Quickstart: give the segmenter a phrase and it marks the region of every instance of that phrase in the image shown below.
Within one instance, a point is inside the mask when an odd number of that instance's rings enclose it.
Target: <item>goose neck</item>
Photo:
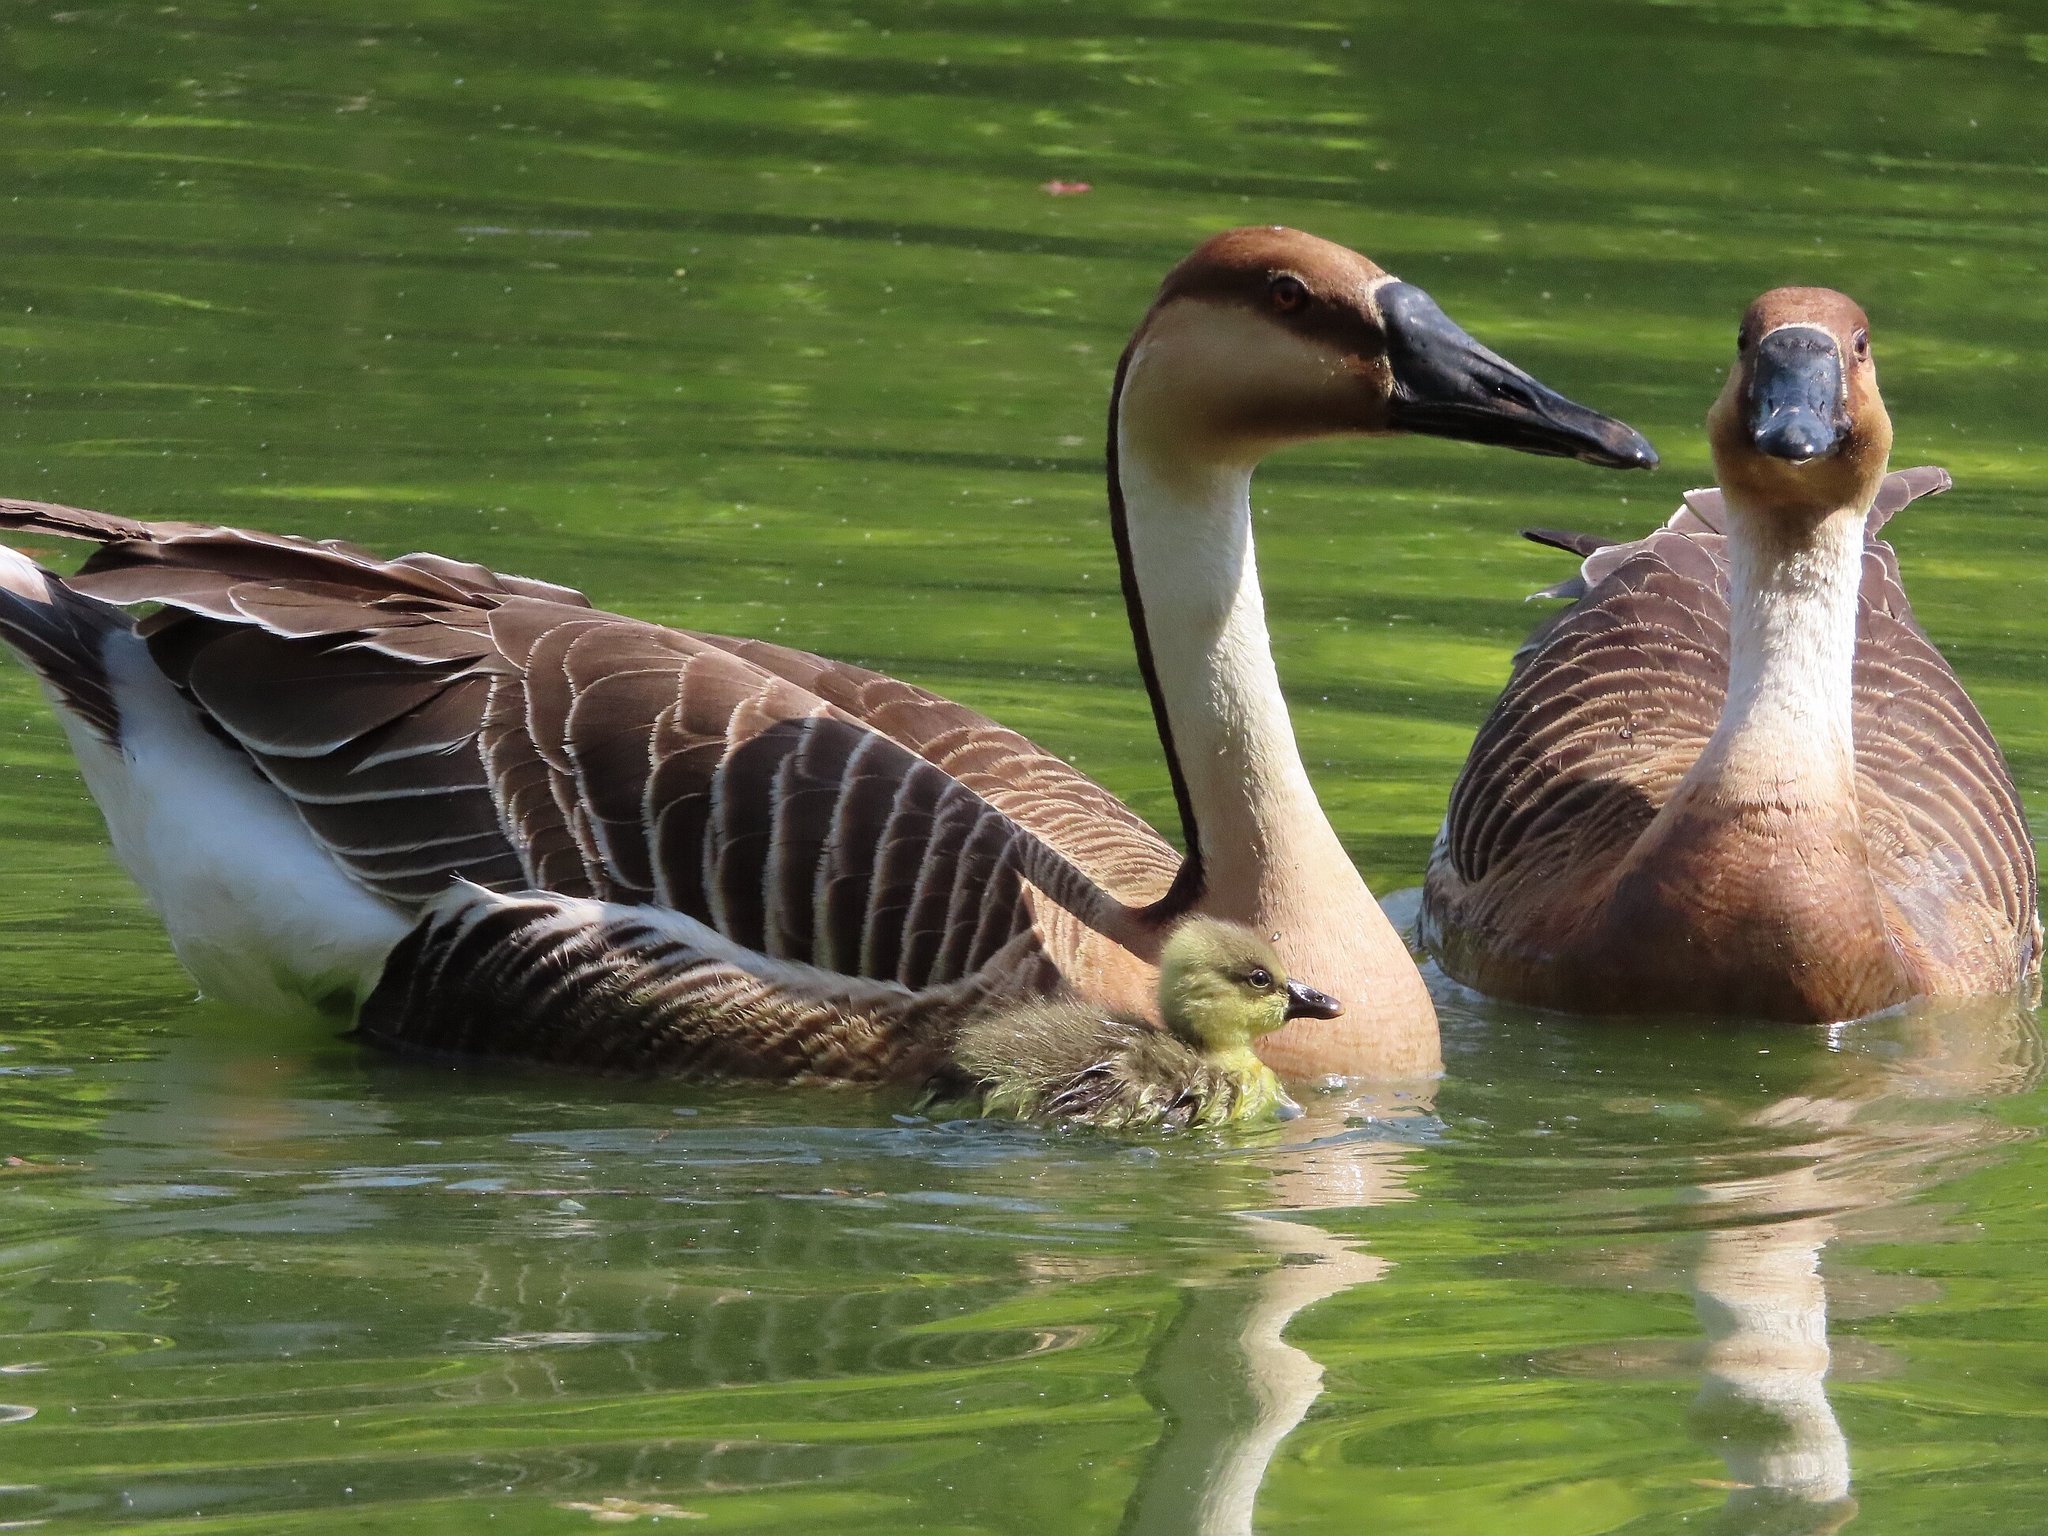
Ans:
[[[1241,1080],[1254,1080],[1263,1074],[1265,1066],[1249,1043],[1239,1043],[1202,1052],[1210,1066]]]
[[[1729,685],[1722,718],[1701,762],[1740,798],[1774,805],[1826,804],[1854,807],[1853,668],[1867,506],[1848,506],[1790,525],[1730,498],[1729,507],[1731,586]]]
[[[1190,854],[1199,867],[1204,910],[1262,924],[1275,918],[1276,882],[1368,895],[1322,812],[1302,763],[1273,660],[1253,543],[1249,464],[1168,449],[1136,432],[1123,431],[1117,445],[1125,584],[1162,733],[1173,765]]]

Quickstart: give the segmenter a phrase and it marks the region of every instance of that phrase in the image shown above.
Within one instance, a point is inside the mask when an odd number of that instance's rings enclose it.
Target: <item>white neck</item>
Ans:
[[[1785,806],[1853,805],[1853,665],[1867,506],[1847,506],[1822,518],[1809,530],[1791,531],[1767,515],[1729,498],[1731,589],[1729,688],[1722,718],[1688,781],[1702,783],[1710,774],[1724,795],[1755,803]]]
[[[1189,462],[1151,451],[1127,431],[1120,434],[1119,465],[1130,553],[1171,740],[1186,785],[1205,879],[1201,910],[1262,926],[1279,919],[1292,887],[1312,888],[1318,909],[1372,906],[1372,898],[1323,814],[1301,760],[1272,656],[1252,540],[1249,464]]]

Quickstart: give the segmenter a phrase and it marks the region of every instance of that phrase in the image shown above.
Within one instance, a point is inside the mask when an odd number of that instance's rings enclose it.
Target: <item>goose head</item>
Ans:
[[[1240,924],[1199,917],[1185,920],[1168,936],[1161,954],[1159,994],[1162,1018],[1172,1032],[1211,1058],[1248,1049],[1254,1038],[1274,1031],[1293,1018],[1335,1018],[1343,1011],[1335,999],[1288,977],[1272,945]]]
[[[1118,394],[1121,428],[1159,459],[1249,465],[1280,446],[1331,436],[1419,433],[1564,457],[1613,468],[1654,468],[1657,453],[1634,428],[1570,401],[1482,345],[1454,323],[1427,293],[1345,247],[1290,228],[1254,227],[1229,230],[1208,240],[1170,272],[1125,355]]]
[[[1867,509],[1883,478],[1892,442],[1892,427],[1878,388],[1866,314],[1851,298],[1825,288],[1786,287],[1764,294],[1749,307],[1739,332],[1737,360],[1708,418],[1709,437],[1719,481],[1731,505],[1767,514],[1789,524],[1809,523],[1846,508]]]

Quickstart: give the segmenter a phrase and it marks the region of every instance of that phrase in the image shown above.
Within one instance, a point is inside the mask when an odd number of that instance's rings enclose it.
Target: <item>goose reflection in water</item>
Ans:
[[[1530,1024],[1445,1003],[1459,1072],[1440,1090],[1441,1142],[1424,1105],[1309,1094],[1303,1118],[1246,1137],[1142,1143],[1013,1127],[879,1120],[847,1098],[804,1101],[846,1121],[790,1125],[788,1095],[721,1096],[699,1116],[630,1084],[543,1100],[518,1076],[450,1111],[437,1080],[351,1056],[278,1058],[267,1038],[200,1030],[109,1074],[78,1110],[92,1158],[37,1176],[50,1212],[18,1226],[49,1275],[18,1282],[39,1323],[0,1359],[39,1362],[10,1402],[109,1402],[153,1416],[159,1471],[120,1469],[121,1419],[83,1421],[37,1499],[169,1499],[230,1482],[286,1511],[320,1503],[302,1468],[316,1455],[351,1481],[362,1504],[516,1494],[571,1506],[867,1493],[958,1506],[961,1470],[997,1453],[1026,1474],[977,1496],[978,1529],[1053,1529],[1076,1509],[1116,1511],[1123,1536],[1347,1528],[1455,1488],[1461,1508],[1445,1531],[1479,1530],[1540,1492],[1593,1500],[1618,1487],[1693,1509],[1692,1529],[1775,1534],[1838,1531],[1858,1514],[1856,1478],[1918,1441],[1851,1443],[1829,1394],[1893,1365],[1875,1346],[1829,1341],[1830,1318],[1967,1302],[1917,1278],[1849,1271],[1831,1247],[1941,1237],[1926,1192],[2022,1135],[1982,1102],[2033,1086],[2039,1039],[2023,1009],[1928,1005],[1840,1029],[1730,1032],[1706,1046],[1630,1025]],[[203,1357],[212,1401],[266,1416],[268,1440],[223,1442],[187,1412],[191,1369]],[[379,1427],[430,1413],[457,1428],[429,1454],[387,1467]],[[1579,1453],[1642,1405],[1611,1466]],[[1695,1323],[1671,1325],[1674,1297],[1690,1297]],[[1686,1428],[1720,1465],[1683,1455]]]
[[[1323,1392],[1323,1365],[1283,1336],[1290,1322],[1309,1306],[1386,1275],[1389,1263],[1300,1215],[1317,1209],[1364,1208],[1413,1197],[1406,1185],[1413,1153],[1399,1142],[1361,1139],[1343,1130],[1344,1116],[1325,1103],[1282,1133],[1300,1144],[1271,1178],[1276,1210],[1239,1213],[1245,1240],[1260,1251],[1261,1267],[1252,1276],[1197,1281],[1184,1286],[1179,1314],[1148,1362],[1141,1382],[1167,1423],[1125,1511],[1118,1536],[1249,1536],[1258,1492],[1277,1451]]]
[[[1830,1376],[1863,1377],[1893,1368],[1885,1352],[1866,1345],[1839,1359],[1828,1338],[1829,1308],[1885,1312],[1932,1298],[1932,1282],[1843,1273],[1821,1262],[1829,1244],[1940,1235],[1910,1202],[1973,1157],[1994,1151],[2018,1134],[1970,1102],[2026,1092],[2039,1077],[2040,1040],[2029,1011],[2015,1002],[1929,1003],[1830,1031],[1768,1036],[1778,1057],[1810,1058],[1767,1103],[1742,1115],[1673,1172],[1743,1169],[1737,1176],[1704,1177],[1689,1190],[1691,1236],[1657,1246],[1665,1283],[1691,1294],[1701,1343],[1681,1351],[1607,1337],[1596,1353],[1623,1373],[1664,1375],[1684,1360],[1700,1373],[1700,1388],[1683,1414],[1692,1432],[1723,1461],[1723,1476],[1692,1481],[1726,1493],[1705,1529],[1748,1536],[1812,1536],[1840,1530],[1857,1517],[1851,1446],[1828,1395]],[[1272,1209],[1239,1216],[1258,1271],[1185,1280],[1178,1312],[1154,1350],[1141,1379],[1165,1424],[1126,1509],[1118,1536],[1250,1536],[1256,1502],[1281,1446],[1323,1393],[1323,1365],[1285,1336],[1307,1308],[1397,1272],[1390,1262],[1315,1221],[1314,1211],[1361,1210],[1415,1197],[1416,1150],[1402,1141],[1364,1140],[1344,1129],[1362,1106],[1311,1098],[1306,1117],[1277,1132],[1297,1151],[1273,1155]],[[1631,1197],[1626,1226],[1665,1225],[1669,1214]],[[1623,1271],[1640,1284],[1640,1266],[1614,1265],[1610,1252],[1592,1283],[1613,1286]]]
[[[1808,1134],[1782,1152],[1788,1166],[1762,1175],[1705,1183],[1698,1190],[1713,1222],[1690,1269],[1696,1311],[1706,1337],[1703,1384],[1693,1406],[1693,1425],[1724,1458],[1731,1487],[1719,1530],[1818,1533],[1839,1530],[1855,1518],[1851,1449],[1825,1389],[1834,1362],[1827,1335],[1831,1274],[1822,1269],[1823,1252],[1831,1241],[1893,1239],[1918,1222],[1906,1203],[1938,1179],[1954,1176],[1957,1159],[1988,1150],[2015,1134],[1988,1114],[1954,1114],[1936,1121],[1925,1106],[2022,1093],[2040,1076],[2040,1039],[2030,1013],[2010,1000],[1920,1005],[1886,1017],[1836,1027],[1809,1092],[1784,1095],[1750,1118],[1757,1128]]]

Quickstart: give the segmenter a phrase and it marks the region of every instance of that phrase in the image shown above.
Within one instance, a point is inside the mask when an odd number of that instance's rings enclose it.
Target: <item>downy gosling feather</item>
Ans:
[[[955,1052],[957,1064],[981,1086],[983,1112],[991,1117],[1052,1118],[1117,1129],[1152,1125],[1190,1129],[1297,1115],[1299,1108],[1253,1050],[1253,1041],[1293,1018],[1334,1018],[1343,1011],[1337,1000],[1287,977],[1274,947],[1242,924],[1194,917],[1181,923],[1168,938],[1162,951],[1158,995],[1164,1030],[1135,1015],[1105,1012],[1081,1000],[1039,1000],[971,1021],[963,1028]]]

